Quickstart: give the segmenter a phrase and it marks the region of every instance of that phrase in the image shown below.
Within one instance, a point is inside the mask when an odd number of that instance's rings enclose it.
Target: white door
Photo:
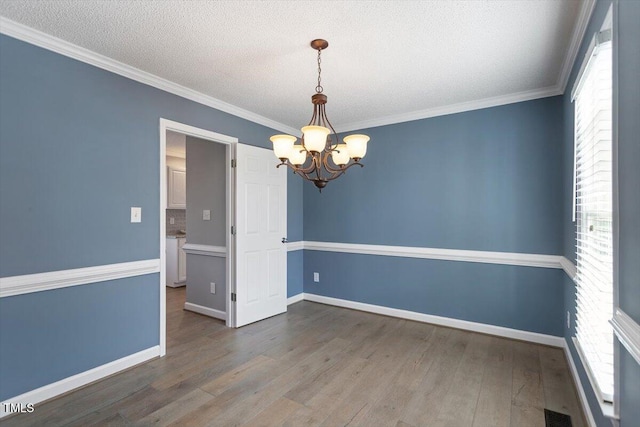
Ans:
[[[287,311],[287,257],[286,246],[281,240],[286,237],[287,209],[286,168],[276,168],[277,160],[271,150],[241,144],[237,144],[236,159],[236,247],[236,301],[235,303],[237,328]]]

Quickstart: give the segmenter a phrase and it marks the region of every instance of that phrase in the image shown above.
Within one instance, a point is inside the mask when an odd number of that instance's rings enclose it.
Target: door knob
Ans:
[[[283,237],[282,240],[283,245],[284,243],[288,243],[288,241],[286,237]]]

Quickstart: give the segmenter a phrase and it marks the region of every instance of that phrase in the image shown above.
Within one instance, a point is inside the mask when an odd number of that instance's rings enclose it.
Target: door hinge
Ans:
[[[231,159],[231,167],[234,168],[236,167],[237,163],[236,164],[236,159]]]
[[[236,230],[235,226],[231,226],[231,234],[234,235],[236,234]]]
[[[231,293],[231,300],[232,302],[236,302],[236,293]]]

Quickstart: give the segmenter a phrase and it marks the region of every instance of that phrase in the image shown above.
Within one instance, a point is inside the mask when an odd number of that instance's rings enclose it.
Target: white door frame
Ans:
[[[160,146],[160,269],[160,307],[159,340],[161,357],[166,354],[166,218],[167,186],[166,163],[166,132],[169,130],[217,143],[226,144],[226,202],[227,206],[226,219],[227,232],[226,236],[226,326],[235,327],[235,310],[231,300],[232,286],[235,282],[233,265],[235,252],[235,242],[230,232],[235,216],[234,208],[235,204],[235,175],[231,166],[231,159],[235,158],[236,145],[239,139],[225,135],[162,118],[161,117],[159,126],[160,134],[159,142]]]

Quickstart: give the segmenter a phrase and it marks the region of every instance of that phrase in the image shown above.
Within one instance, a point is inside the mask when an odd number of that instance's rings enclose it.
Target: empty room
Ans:
[[[204,1],[0,0],[0,426],[283,426],[638,427],[640,415],[640,0],[362,0]]]

